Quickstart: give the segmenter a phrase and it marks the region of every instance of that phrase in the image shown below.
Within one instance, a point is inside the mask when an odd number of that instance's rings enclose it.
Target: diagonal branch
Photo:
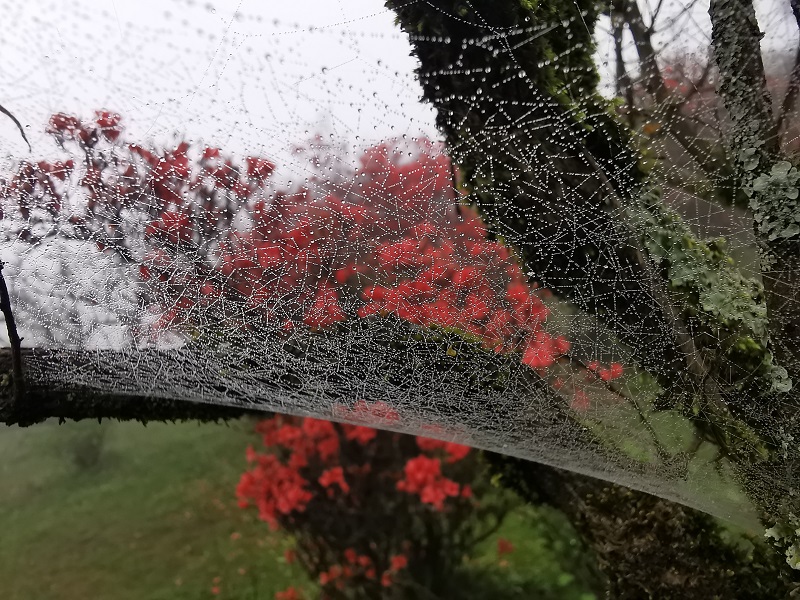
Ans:
[[[18,129],[23,139],[26,143],[30,152],[32,149],[30,143],[21,124],[15,116],[9,111],[4,107],[0,104],[0,112],[10,118],[15,125]]]

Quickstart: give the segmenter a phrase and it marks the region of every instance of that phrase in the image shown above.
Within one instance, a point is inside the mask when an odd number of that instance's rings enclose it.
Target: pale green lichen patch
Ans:
[[[800,570],[800,520],[794,514],[790,514],[786,521],[780,522],[765,531],[765,538],[770,539],[774,545],[780,549],[785,555],[787,564],[793,569]]]
[[[800,194],[800,171],[788,161],[777,161],[768,172],[761,173],[745,186],[744,190],[751,199],[750,207],[753,211],[757,229],[768,241],[787,240],[800,238],[800,212],[797,201]],[[753,164],[756,158],[745,158],[744,169]]]
[[[786,387],[780,368],[773,365],[772,355],[767,347],[769,328],[764,290],[760,281],[742,274],[728,253],[724,238],[705,242],[697,239],[679,215],[661,203],[659,190],[651,189],[639,200],[635,209],[643,232],[642,241],[649,255],[658,262],[667,277],[669,289],[682,308],[684,318],[692,325],[697,338],[706,347],[715,347],[725,359],[725,363],[734,367],[726,369],[733,384],[739,387],[756,375],[767,376],[768,384],[759,386],[764,391]]]

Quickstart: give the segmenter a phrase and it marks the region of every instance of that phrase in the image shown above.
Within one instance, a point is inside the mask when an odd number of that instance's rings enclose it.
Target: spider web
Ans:
[[[136,3],[136,8],[85,2],[0,3],[5,22],[15,24],[2,38],[2,103],[24,123],[32,155],[9,122],[2,122],[3,241],[0,250],[23,343],[37,349],[25,368],[43,386],[239,406],[357,422],[457,441],[629,485],[746,524],[754,522],[753,502],[792,485],[792,476],[764,470],[755,485],[757,444],[738,428],[735,460],[715,443],[692,399],[706,394],[709,382],[751,381],[761,364],[744,374],[675,377],[672,341],[691,292],[670,290],[660,275],[674,248],[654,231],[665,222],[681,223],[677,235],[713,242],[709,251],[679,264],[690,281],[706,268],[710,282],[701,302],[760,283],[759,259],[750,211],[729,197],[729,178],[705,159],[729,160],[723,142],[727,123],[708,64],[709,30],[707,6],[677,2],[641,4],[668,96],[649,93],[640,50],[627,22],[615,46],[615,26],[624,10],[600,17],[592,38],[602,94],[624,99],[607,105],[583,93],[589,67],[575,58],[589,25],[581,12],[569,20],[547,16],[518,28],[484,27],[457,49],[449,35],[405,34],[379,1],[272,6],[175,1]],[[565,86],[544,92],[522,69],[505,75],[524,91],[525,101],[493,95],[489,87],[450,99],[451,113],[420,100],[443,80],[492,79],[492,64],[470,63],[476,55],[515,57],[553,35],[568,42],[544,64],[564,73]],[[775,98],[785,94],[797,32],[763,5],[764,54]],[[695,318],[683,333],[703,341],[689,355],[733,365],[715,354],[732,334]],[[764,328],[765,307],[732,307],[725,295],[717,312],[745,310],[747,331]],[[607,116],[632,129],[630,143],[614,141]],[[790,111],[782,140],[788,153],[797,145],[798,133]],[[411,2],[452,24],[464,16]],[[431,64],[411,56],[412,46],[435,49]],[[772,419],[767,408],[747,405],[748,419]],[[447,130],[467,131],[457,144],[445,143]],[[656,184],[662,194],[657,203],[643,191]]]

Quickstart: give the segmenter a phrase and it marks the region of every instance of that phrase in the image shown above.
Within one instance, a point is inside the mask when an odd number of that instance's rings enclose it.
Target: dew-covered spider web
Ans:
[[[717,89],[707,2],[689,0],[626,0],[610,7],[557,0],[542,2],[369,1],[276,3],[163,0],[159,2],[1,2],[0,104],[19,120],[31,150],[10,118],[0,121],[1,256],[20,335],[27,385],[67,402],[83,394],[227,405],[357,422],[456,441],[632,486],[745,524],[793,505],[797,336],[776,333],[775,318],[789,328],[798,321],[796,287],[765,288],[765,260],[741,162],[729,135],[735,123]],[[792,162],[800,145],[793,84],[797,26],[788,4],[770,0],[758,5],[763,61],[783,159],[753,185],[797,195],[799,176]],[[799,215],[789,215],[783,236],[792,241]]]

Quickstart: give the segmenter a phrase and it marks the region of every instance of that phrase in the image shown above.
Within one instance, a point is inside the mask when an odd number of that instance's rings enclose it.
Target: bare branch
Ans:
[[[4,316],[11,346],[13,380],[15,399],[18,404],[23,397],[25,390],[25,382],[23,374],[21,352],[21,339],[18,333],[10,301],[9,292],[2,271],[5,264],[0,260],[0,309]]]
[[[629,110],[634,106],[633,84],[625,66],[622,48],[623,44],[624,23],[625,23],[624,17],[620,12],[615,12],[611,14],[612,29],[614,42],[616,71],[616,96],[624,97]]]
[[[666,99],[667,93],[657,61],[656,54],[652,41],[652,27],[646,27],[636,0],[625,0],[624,5],[624,15],[634,40],[639,58],[640,68],[647,92],[655,97],[659,102]]]
[[[0,112],[10,118],[17,127],[23,139],[28,146],[29,151],[32,151],[32,149],[29,141],[20,122],[18,120],[13,114],[0,104]]]
[[[654,30],[656,21],[659,16],[664,4],[664,0],[658,0],[658,3],[655,8],[651,13],[651,24],[647,29],[651,34]]]

